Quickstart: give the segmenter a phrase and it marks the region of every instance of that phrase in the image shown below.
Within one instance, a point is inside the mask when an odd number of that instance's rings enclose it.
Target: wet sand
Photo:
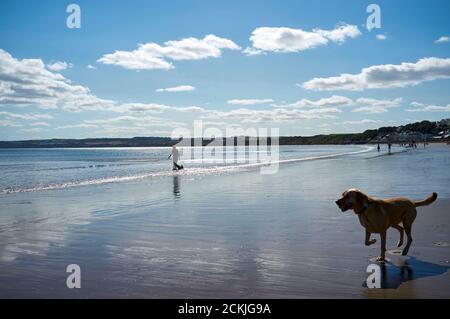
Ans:
[[[1,195],[2,210],[0,217],[0,298],[26,297],[35,298],[265,298],[450,298],[450,199],[449,180],[435,163],[448,161],[446,154],[398,153],[388,157],[370,157],[356,156],[282,165],[276,175],[261,175],[258,170],[200,176],[177,175],[145,180],[38,192]],[[384,268],[383,289],[369,289],[364,286],[367,267],[379,252],[379,242],[370,247],[364,246],[364,230],[353,213],[341,213],[333,201],[348,187],[358,187],[377,197],[406,195],[414,199],[422,199],[435,190],[440,194],[434,205],[420,208],[413,230],[414,241],[408,257],[387,254],[391,260]],[[66,265],[75,263],[81,266],[81,289],[67,289],[66,284]],[[398,234],[394,228],[388,232],[388,249],[394,249]],[[433,162],[423,160],[421,156],[432,156]],[[410,174],[411,166],[416,167],[415,174]]]

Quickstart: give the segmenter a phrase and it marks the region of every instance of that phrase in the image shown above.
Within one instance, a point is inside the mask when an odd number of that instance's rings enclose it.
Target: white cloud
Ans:
[[[147,115],[145,116],[140,116],[123,115],[104,119],[84,120],[83,123],[78,124],[78,126],[83,125],[87,128],[90,126],[95,126],[104,129],[113,129],[117,127],[123,127],[128,126],[128,131],[139,128],[161,127],[166,128],[176,128],[181,126],[185,126],[185,123],[173,121],[162,118]],[[76,125],[71,125],[70,126],[66,126],[63,128],[71,128]]]
[[[360,112],[372,114],[381,113],[387,112],[389,108],[399,107],[403,101],[403,99],[399,98],[391,100],[385,100],[369,98],[359,98],[355,101],[347,97],[343,96],[336,95],[332,95],[332,96],[316,100],[302,99],[296,102],[290,104],[278,105],[273,105],[274,107],[281,108],[289,108],[289,107],[302,109],[307,108],[338,108],[356,105],[359,106],[355,109],[351,112]]]
[[[106,110],[113,110],[115,103],[114,101],[110,100],[101,99],[93,95],[87,94],[82,94],[84,95],[77,96],[76,99],[69,99],[67,98],[62,101],[63,106],[63,110],[70,112],[77,113],[85,111]]]
[[[80,128],[84,128],[89,129],[98,128],[98,126],[93,124],[81,123],[79,124],[74,124],[59,126],[55,128],[58,129],[67,129]]]
[[[0,120],[0,126],[7,127],[11,127],[16,128],[24,126],[22,125],[9,120]]]
[[[57,71],[55,72],[61,71],[70,68],[74,67],[73,66],[73,64],[62,61],[58,61],[53,63],[47,64],[47,68],[52,71]]]
[[[383,34],[377,34],[376,37],[377,40],[381,40],[382,41],[387,39],[387,36]]]
[[[297,52],[325,45],[330,41],[337,43],[342,43],[348,38],[354,38],[362,34],[361,33],[357,26],[345,24],[342,24],[331,30],[314,29],[313,31],[305,31],[301,29],[296,29],[284,27],[260,27],[254,30],[249,40],[252,42],[252,47],[246,48],[243,52],[248,55],[256,55],[265,52]]]
[[[443,43],[450,42],[450,37],[448,36],[441,36],[440,38],[435,41],[434,42],[434,43],[439,44]]]
[[[406,109],[406,111],[411,112],[450,112],[450,104],[446,105],[447,106],[431,105],[427,105],[422,103],[416,102],[412,102],[411,105],[414,108],[408,109]]]
[[[91,109],[104,109],[110,107],[115,103],[111,101],[97,98],[96,96],[92,95],[87,87],[73,84],[62,75],[48,70],[41,59],[26,59],[18,60],[5,51],[0,48],[0,106],[34,106],[45,109],[52,109],[61,106],[65,109],[71,111],[79,111]]]
[[[300,29],[294,29],[282,27],[261,27],[254,30],[250,38],[255,49],[263,51],[284,52],[296,52],[316,47],[320,45],[325,45],[328,41],[327,39],[317,33],[304,31]]]
[[[95,131],[95,134],[103,136],[115,137],[124,138],[122,137],[143,136],[170,136],[172,131],[173,130],[165,130],[155,129],[151,127],[144,127],[136,126],[138,127],[122,126],[104,126]]]
[[[245,55],[250,56],[254,56],[259,55],[266,54],[266,52],[261,50],[256,49],[251,47],[247,47],[242,51]]]
[[[294,103],[286,105],[297,108],[314,107],[318,108],[323,107],[327,108],[328,107],[339,107],[352,105],[353,101],[350,98],[342,96],[334,95],[333,96],[313,101],[313,100],[306,99],[302,99]]]
[[[197,106],[189,106],[185,107],[172,107],[173,110],[182,112],[193,113],[197,113],[204,112],[206,111],[202,108]]]
[[[241,48],[236,44],[233,41],[210,34],[201,39],[192,37],[174,41],[165,42],[162,46],[156,43],[152,43],[140,44],[136,50],[130,51],[117,51],[113,53],[103,55],[98,61],[99,63],[117,65],[127,69],[138,70],[144,70],[159,69],[168,70],[175,67],[169,60],[175,61],[184,60],[197,60],[209,58],[217,58],[221,56],[224,49],[237,50]]]
[[[422,107],[426,105],[424,104],[419,102],[413,101],[415,102],[410,103],[411,106],[416,107]]]
[[[116,112],[122,113],[145,112],[156,113],[160,113],[169,109],[170,109],[170,106],[160,104],[148,103],[149,104],[143,103],[127,103],[116,106],[113,110]]]
[[[38,127],[33,127],[35,128],[28,128],[20,129],[20,131],[28,133],[39,133],[45,131],[49,131],[46,129]]]
[[[272,103],[275,101],[272,99],[231,99],[233,100],[228,100],[227,103],[233,105],[252,105],[265,104]]]
[[[196,88],[194,86],[188,85],[181,85],[179,86],[172,87],[166,88],[160,88],[155,91],[157,92],[179,92],[194,91]]]
[[[51,119],[54,117],[53,116],[49,114],[31,113],[16,113],[4,111],[0,111],[0,116],[3,116],[7,118],[23,120],[32,120],[47,119]]]
[[[343,122],[343,124],[348,125],[355,125],[372,124],[381,123],[383,122],[379,120],[365,119],[361,119],[363,120],[346,121]]]
[[[375,114],[386,113],[388,109],[380,107],[376,107],[364,106],[365,107],[360,107],[353,110],[352,112],[357,112],[371,114]]]
[[[29,124],[32,126],[46,126],[46,127],[50,126],[50,124],[46,122],[36,122]]]
[[[402,98],[398,98],[391,100],[383,100],[368,98],[357,98],[356,103],[361,107],[356,108],[351,112],[359,112],[371,114],[377,114],[384,113],[388,112],[388,109],[398,107],[402,104],[403,100]]]
[[[202,108],[197,106],[186,106],[180,107],[160,104],[150,103],[125,103],[116,106],[110,110],[112,111],[122,113],[139,113],[139,112],[143,113],[147,112],[152,113],[160,113],[166,111],[175,111],[187,113],[198,113],[206,111]]]
[[[33,106],[46,109],[53,109],[59,107],[68,112],[77,112],[97,110],[117,112],[160,112],[168,110],[182,112],[204,112],[202,108],[195,106],[191,106],[179,107],[148,103],[129,103],[121,104],[112,100],[101,99],[91,94],[89,88],[73,84],[67,79],[59,73],[54,73],[45,68],[44,63],[39,59],[29,59],[17,60],[8,53],[0,49],[0,106]]]
[[[360,73],[356,74],[342,74],[338,76],[325,78],[315,78],[302,84],[304,89],[311,90],[345,90],[360,91],[366,89],[395,88],[399,88],[416,85],[422,82],[450,78],[450,59],[433,58],[424,58],[419,60],[415,63],[402,63],[398,65],[391,64],[383,65],[377,65],[362,69]]]
[[[96,67],[90,64],[88,65],[87,66],[88,69],[94,69],[92,70],[98,69]]]
[[[328,30],[314,29],[313,32],[317,33],[323,36],[329,40],[333,42],[339,43],[343,43],[348,38],[355,38],[361,35],[362,34],[359,30],[357,26],[354,25],[342,24],[336,27],[336,28],[332,30]]]
[[[243,124],[256,123],[279,123],[290,122],[307,119],[335,118],[337,114],[343,112],[337,108],[320,108],[304,110],[298,109],[293,109],[279,108],[267,110],[255,110],[243,108],[227,111],[211,111],[206,115],[201,118],[214,121],[219,121],[228,120],[237,121]]]

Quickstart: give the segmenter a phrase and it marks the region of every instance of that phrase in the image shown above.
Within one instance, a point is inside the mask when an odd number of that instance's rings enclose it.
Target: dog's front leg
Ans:
[[[377,258],[377,261],[385,261],[386,243],[386,231],[380,233],[381,243],[381,253],[380,257]]]
[[[368,246],[372,245],[372,244],[376,243],[376,239],[370,239],[371,234],[370,232],[366,230],[365,235],[365,245]]]

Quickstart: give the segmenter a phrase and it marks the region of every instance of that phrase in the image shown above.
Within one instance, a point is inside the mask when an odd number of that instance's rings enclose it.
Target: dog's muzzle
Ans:
[[[342,204],[342,199],[338,199],[340,200],[336,200],[335,202],[337,205],[341,210],[343,212],[347,211],[347,210],[351,208],[349,207],[347,207]]]

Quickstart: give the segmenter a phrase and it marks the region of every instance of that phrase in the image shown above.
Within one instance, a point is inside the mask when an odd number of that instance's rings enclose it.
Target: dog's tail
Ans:
[[[430,205],[432,203],[437,199],[437,193],[433,192],[433,194],[427,198],[421,201],[416,201],[412,203],[414,203],[415,207],[422,206]]]

